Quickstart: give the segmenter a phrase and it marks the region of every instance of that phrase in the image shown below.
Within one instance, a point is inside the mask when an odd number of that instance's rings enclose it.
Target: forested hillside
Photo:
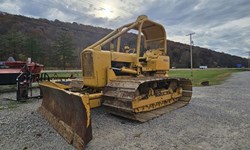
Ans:
[[[92,44],[113,30],[75,23],[62,22],[58,20],[52,21],[45,19],[38,19],[30,18],[18,15],[13,15],[2,12],[0,14],[0,61],[6,60],[9,56],[13,56],[17,60],[24,60],[28,57],[32,57],[32,60],[43,64],[47,67],[52,67],[65,69],[66,68],[80,68],[80,64],[79,55],[82,50],[91,44]],[[198,67],[201,65],[206,65],[209,67],[234,67],[238,64],[242,64],[247,67],[247,59],[223,53],[216,52],[208,49],[195,46],[193,52],[194,67]],[[182,68],[189,67],[190,62],[189,45],[184,44],[171,41],[168,40],[167,49],[168,47],[168,54],[171,60],[171,66]],[[122,46],[127,45],[132,47],[136,38],[136,34],[129,33],[124,36],[122,40]]]

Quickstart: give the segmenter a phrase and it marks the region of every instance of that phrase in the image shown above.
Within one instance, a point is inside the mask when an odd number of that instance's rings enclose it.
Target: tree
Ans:
[[[7,34],[1,36],[0,47],[1,45],[1,55],[2,53],[5,55],[1,57],[4,57],[6,59],[11,56],[18,60],[19,59],[23,59],[23,49],[25,45],[26,38],[27,38],[22,32],[11,29],[11,30],[8,31]]]
[[[183,50],[183,51],[180,58],[179,63],[180,61],[180,65],[183,69],[184,68],[190,67],[190,52],[186,50]]]
[[[58,58],[60,66],[58,67],[62,67],[65,71],[67,65],[71,64],[74,58],[73,53],[73,52],[75,48],[73,44],[73,43],[72,39],[70,35],[64,32],[62,32],[62,34],[61,32],[56,40],[55,46],[56,50],[56,58]]]
[[[42,58],[43,54],[42,54],[40,45],[35,38],[30,37],[26,39],[25,46],[25,54],[26,56],[31,58],[34,62],[38,62],[42,60]]]

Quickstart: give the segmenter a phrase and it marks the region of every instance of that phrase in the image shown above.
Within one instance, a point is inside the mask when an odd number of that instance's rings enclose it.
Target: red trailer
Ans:
[[[37,82],[43,77],[42,79],[46,79],[45,75],[40,74],[44,66],[41,64],[36,63],[32,62],[30,58],[26,61],[16,61],[12,58],[7,60],[10,60],[8,61],[0,62],[0,85],[7,85],[16,84],[17,86],[17,95],[16,99],[19,100],[24,100],[35,96],[32,96],[32,83]],[[49,78],[47,75],[47,80],[49,80]],[[40,95],[39,95],[35,97],[40,97]]]
[[[3,62],[0,62],[0,85],[3,85],[16,84],[16,80],[17,78],[21,73],[29,71],[30,73],[39,75],[42,70],[44,66],[40,64],[36,63],[33,62],[28,64],[24,61],[7,61]]]

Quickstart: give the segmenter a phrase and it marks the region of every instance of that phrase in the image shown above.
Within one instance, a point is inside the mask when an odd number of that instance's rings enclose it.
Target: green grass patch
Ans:
[[[237,69],[219,68],[216,68],[212,69],[194,69],[193,72],[193,76],[192,80],[193,86],[201,86],[201,82],[205,81],[209,81],[209,85],[217,85],[219,84],[229,77],[232,73],[236,72],[245,71],[245,69]],[[170,77],[180,77],[187,78],[191,79],[191,73],[189,69],[175,69],[170,71],[169,73]],[[72,73],[74,77],[80,78],[82,77],[82,73],[78,71],[79,72],[58,72],[54,71],[56,72],[48,72],[49,76],[52,77],[57,77],[55,76],[62,77],[70,77]]]
[[[224,81],[226,79],[231,75],[231,73],[237,72],[244,71],[244,69],[194,69],[193,72],[193,76],[192,80],[193,86],[201,86],[201,82],[205,81],[209,81],[209,85],[217,85]],[[170,77],[182,77],[191,79],[191,71],[189,70],[181,70],[175,69],[177,70],[170,70],[170,74],[169,72]]]

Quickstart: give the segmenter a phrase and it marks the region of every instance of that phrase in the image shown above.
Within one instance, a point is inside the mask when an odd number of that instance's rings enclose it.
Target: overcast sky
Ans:
[[[185,35],[191,32],[196,32],[193,37],[194,45],[209,48],[216,51],[223,52],[238,56],[247,57],[247,51],[250,51],[250,0],[0,0],[0,11],[38,18],[45,18],[50,20],[54,20],[56,19],[67,22],[74,22],[113,29],[127,23],[134,21],[138,15],[145,14],[152,20],[154,20],[164,25],[167,31],[168,39],[183,43],[189,43],[189,37]]]

